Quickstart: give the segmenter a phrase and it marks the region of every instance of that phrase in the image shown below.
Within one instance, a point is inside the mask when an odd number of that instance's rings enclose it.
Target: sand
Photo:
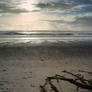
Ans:
[[[1,46],[0,49],[0,92],[40,92],[39,85],[44,83],[44,79],[48,76],[52,76],[56,74],[61,74],[62,76],[62,72],[60,71],[66,70],[76,73],[79,69],[82,70],[86,70],[92,72],[92,46],[91,42],[81,42],[71,43],[67,43],[67,45],[60,43],[62,44],[55,44],[57,43],[51,44],[47,44],[45,41],[45,46],[43,43],[39,45],[37,45],[37,44],[33,46],[34,45],[27,46],[27,44],[23,46]],[[74,86],[66,82],[62,82],[59,88],[60,92],[76,92],[76,86]],[[80,88],[79,92],[90,92],[92,91],[81,89]],[[92,78],[92,76],[91,75],[83,74],[88,78]],[[52,92],[51,90],[48,92]]]

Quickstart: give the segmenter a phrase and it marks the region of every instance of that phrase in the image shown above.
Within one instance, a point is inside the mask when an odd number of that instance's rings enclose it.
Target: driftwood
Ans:
[[[64,70],[65,71],[61,71],[64,73],[72,76],[72,78],[64,77],[66,76],[57,75],[45,78],[47,79],[44,80],[46,80],[44,84],[45,85],[40,85],[41,92],[49,92],[46,90],[46,86],[49,84],[51,89],[55,92],[60,92],[56,86],[54,85],[52,81],[55,80],[56,80],[58,84],[60,80],[69,82],[70,83],[76,86],[77,86],[77,92],[79,88],[88,89],[88,90],[92,90],[92,80],[90,79],[85,79],[83,75],[79,74],[72,73]],[[91,72],[86,71],[88,72],[84,71],[78,71],[81,72],[85,72],[91,74]]]
[[[85,73],[92,74],[92,72],[87,71],[79,70],[79,72],[84,72]]]

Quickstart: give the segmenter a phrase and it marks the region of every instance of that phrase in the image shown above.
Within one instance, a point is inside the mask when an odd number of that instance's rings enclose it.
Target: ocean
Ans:
[[[86,42],[85,41],[87,42],[92,41],[92,31],[83,31],[85,32],[81,31],[45,31],[47,30],[42,31],[38,31],[34,30],[35,31],[0,31],[0,45],[3,44],[8,43],[7,46],[10,42],[13,46],[13,42],[14,44],[16,43],[20,44],[18,43],[27,43],[31,41],[31,42],[38,43],[36,42],[40,43],[38,42],[48,41],[50,42],[51,41],[55,42],[58,41],[56,42],[60,41],[69,42],[73,41],[74,42],[82,41]]]

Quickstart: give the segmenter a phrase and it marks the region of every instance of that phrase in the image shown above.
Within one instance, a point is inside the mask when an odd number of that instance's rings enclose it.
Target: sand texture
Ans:
[[[39,85],[44,83],[44,79],[48,76],[52,76],[56,74],[60,74],[62,75],[61,71],[66,70],[76,73],[79,69],[82,70],[86,70],[92,72],[92,47],[91,42],[87,43],[84,42],[84,44],[75,43],[78,45],[72,44],[70,44],[65,46],[61,44],[55,45],[46,45],[46,42],[45,45],[33,46],[20,46],[16,47],[12,46],[4,46],[0,47],[0,92],[40,92]],[[62,82],[61,84],[60,82],[60,92],[77,92],[76,90],[76,86],[66,82]],[[80,89],[79,92],[90,92],[92,91]],[[92,76],[84,73],[85,77],[90,78],[92,78]],[[48,92],[52,92],[51,90]]]

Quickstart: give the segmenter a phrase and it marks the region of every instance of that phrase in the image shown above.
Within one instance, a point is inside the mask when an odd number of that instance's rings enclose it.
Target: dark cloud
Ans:
[[[83,4],[92,4],[92,0],[59,0],[64,3],[69,3],[78,5]]]
[[[0,10],[0,13],[20,13],[29,12],[27,10],[21,9],[8,8],[6,9],[4,9]]]
[[[16,13],[29,12],[27,10],[21,9],[11,3],[7,2],[8,3],[4,2],[1,2],[0,0],[0,13]]]
[[[0,3],[0,9],[2,10],[10,8],[14,8],[6,4],[2,3]]]
[[[69,9],[75,6],[76,5],[61,3],[63,2],[47,2],[41,3],[41,2],[35,5],[35,6],[41,9],[51,9],[52,11],[52,9],[56,10],[59,9],[64,10]]]
[[[45,9],[52,10],[52,9],[55,10],[59,9],[63,10],[70,9],[76,6],[82,5],[86,5],[84,6],[88,5],[92,5],[92,0],[59,0],[51,1],[53,0],[49,1],[51,0],[47,0],[47,2],[40,2],[37,4],[35,6],[43,10]]]
[[[69,3],[78,4],[78,5],[83,4],[92,4],[92,0],[63,0],[65,1]],[[62,0],[61,0],[61,1],[62,1]]]

